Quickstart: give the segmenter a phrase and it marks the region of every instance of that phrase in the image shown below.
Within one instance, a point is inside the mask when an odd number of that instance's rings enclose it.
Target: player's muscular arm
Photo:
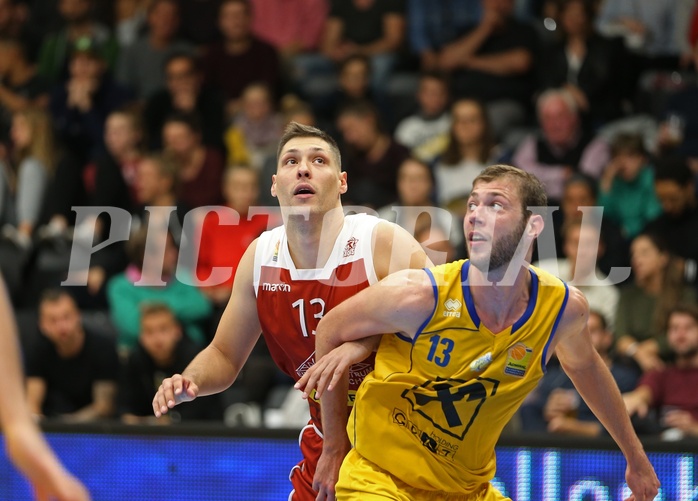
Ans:
[[[396,224],[386,222],[382,222],[377,225],[373,235],[374,267],[377,276],[380,281],[392,273],[409,268],[418,269],[433,266],[420,244],[405,230]]]
[[[659,482],[638,438],[633,429],[619,390],[607,367],[592,345],[587,326],[587,320],[589,312],[588,304],[583,294],[573,287],[570,287],[570,296],[558,330],[556,352],[562,366],[587,404],[614,439],[624,454],[628,463],[626,479],[636,501],[644,501],[654,499],[659,487]]]
[[[256,240],[250,246],[242,257],[236,272],[232,294],[220,321],[213,341],[195,357],[182,374],[164,380],[153,401],[153,409],[156,416],[166,413],[168,409],[179,403],[192,400],[196,397],[218,393],[229,387],[235,380],[261,334],[261,327],[258,320],[256,298],[254,293],[253,280],[254,257],[256,246]]]

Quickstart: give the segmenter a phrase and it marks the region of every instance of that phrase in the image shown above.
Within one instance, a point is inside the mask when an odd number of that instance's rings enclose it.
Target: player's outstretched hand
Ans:
[[[634,461],[628,461],[628,465],[626,471],[626,483],[633,494],[625,501],[650,501],[654,500],[658,493],[660,483],[652,466],[647,457],[643,456]]]
[[[198,396],[199,390],[197,385],[180,374],[176,374],[171,377],[164,380],[158,390],[153,400],[153,410],[156,417],[160,417],[168,412],[168,410],[181,403],[193,400]]]
[[[354,341],[352,342],[347,342],[329,352],[308,369],[295,385],[295,388],[303,391],[303,398],[307,399],[314,388],[316,391],[316,398],[320,398],[325,390],[331,391],[353,364],[363,361],[373,352],[363,343]]]

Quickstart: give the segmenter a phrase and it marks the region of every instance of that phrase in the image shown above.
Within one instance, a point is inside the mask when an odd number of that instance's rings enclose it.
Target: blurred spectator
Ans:
[[[121,50],[133,44],[144,29],[146,24],[147,11],[153,0],[115,0],[112,13],[114,30],[120,49]]]
[[[630,415],[636,415],[641,419],[647,417],[650,410],[656,411],[657,428],[664,431],[663,437],[670,440],[676,440],[686,436],[698,436],[698,399],[694,390],[698,382],[698,311],[695,305],[676,305],[669,313],[666,336],[668,345],[674,356],[674,363],[664,368],[644,374],[635,390],[624,395],[625,404]]]
[[[662,214],[646,226],[646,231],[658,234],[665,240],[670,251],[676,255],[686,260],[686,279],[692,282],[696,282],[698,253],[698,206],[696,202],[695,179],[687,163],[686,158],[678,156],[664,156],[657,159],[655,167],[655,176],[654,185],[656,194],[662,207]]]
[[[225,163],[222,155],[218,150],[207,146],[202,143],[202,127],[196,115],[177,114],[169,117],[165,122],[162,133],[165,152],[171,155],[179,165],[177,198],[190,209],[208,205],[218,205],[222,203],[222,196],[221,187]]]
[[[438,158],[434,167],[436,179],[436,199],[439,205],[447,208],[453,212],[462,216],[466,210],[466,202],[472,188],[472,183],[476,176],[493,160],[494,144],[487,113],[480,102],[470,99],[458,99],[451,107],[451,123],[448,143],[444,153]]]
[[[610,218],[620,226],[626,239],[633,239],[650,222],[661,214],[662,208],[656,196],[654,188],[654,169],[644,148],[642,137],[637,135],[621,133],[615,137],[611,145],[611,161],[604,170],[599,186],[599,204],[604,207],[604,215]]]
[[[179,0],[181,18],[187,21],[180,25],[180,35],[187,41],[202,49],[207,45],[215,41],[220,39],[220,33],[214,27],[216,26],[220,8],[224,0]]]
[[[659,153],[684,155],[692,159],[692,169],[696,171],[696,163],[698,163],[698,80],[687,79],[687,84],[679,90],[670,94],[667,98],[660,117],[661,121],[657,137],[657,149]],[[693,51],[693,64],[698,72],[698,41]],[[696,14],[696,29],[698,37],[698,14]]]
[[[31,255],[32,239],[40,218],[46,190],[55,166],[55,150],[50,120],[46,112],[42,110],[27,109],[15,113],[12,120],[11,136],[12,140],[12,155],[6,162],[0,161],[0,268],[11,297],[16,302],[24,284],[24,274]]]
[[[364,100],[373,101],[374,94],[371,89],[370,85],[371,71],[370,60],[365,56],[357,54],[349,57],[340,63],[338,73],[338,80],[334,90],[325,96],[314,96],[313,105],[320,120],[329,123],[334,121],[339,110],[351,103]]]
[[[225,133],[225,140],[228,152],[228,165],[248,163],[256,169],[260,171],[265,158],[271,154],[275,154],[278,143],[283,131],[283,118],[276,112],[274,100],[270,90],[265,84],[257,83],[246,87],[241,97],[240,111],[236,114],[231,125]]]
[[[420,77],[416,98],[418,105],[417,113],[405,118],[398,123],[394,135],[396,140],[410,149],[412,155],[429,164],[446,150],[451,124],[451,115],[449,111],[449,83],[445,75],[435,72],[423,73]]]
[[[596,181],[588,176],[581,174],[575,174],[565,182],[560,209],[552,212],[552,225],[546,226],[542,233],[537,240],[538,244],[534,254],[537,260],[553,258],[565,258],[562,228],[570,221],[581,221],[584,217],[594,219],[601,216],[600,239],[605,245],[599,250],[597,265],[602,274],[608,275],[613,267],[627,267],[629,263],[629,242],[623,238],[620,227],[607,217],[603,217],[599,210],[598,196]],[[549,249],[543,247],[550,238],[555,241],[555,250]]]
[[[301,94],[311,102],[320,96],[330,94],[335,85],[337,66],[352,55],[363,55],[371,60],[371,88],[374,96],[381,101],[393,69],[397,62],[399,50],[403,44],[405,27],[404,8],[400,0],[330,0],[330,12],[323,32],[320,54],[302,54],[294,59],[295,71],[294,80]]]
[[[666,245],[658,235],[647,233],[641,233],[631,243],[631,264],[634,277],[633,283],[627,283],[622,286],[616,317],[616,329],[617,347],[619,352],[633,358],[644,371],[661,368],[669,354],[666,340],[665,331],[668,314],[671,308],[681,302],[696,303],[696,293],[695,289],[684,285],[681,269]]]
[[[460,220],[441,207],[434,207],[433,197],[434,191],[434,180],[433,173],[428,165],[417,159],[410,157],[403,161],[398,170],[397,185],[398,198],[392,203],[377,210],[380,218],[396,223],[416,237],[421,234],[422,239],[418,241],[422,244],[425,251],[432,261],[441,263],[453,260],[455,253],[455,249],[460,249],[463,241],[462,225]]]
[[[559,364],[549,364],[549,369],[521,407],[519,412],[522,423],[522,432],[548,432],[556,434],[595,437],[605,435],[605,430],[591,410],[580,396],[569,378]],[[613,342],[613,332],[607,325],[603,315],[592,309],[587,322],[587,326],[592,344],[609,369],[621,392],[634,390],[640,374],[612,352]]]
[[[18,39],[0,38],[0,160],[4,156],[2,150],[9,137],[9,132],[11,117],[13,113],[32,107],[41,108],[46,108],[49,100],[48,84],[42,77],[38,75],[34,64],[29,60],[26,50],[26,45]]]
[[[164,66],[164,73],[166,86],[152,94],[147,100],[143,114],[146,124],[146,130],[151,150],[157,150],[162,148],[162,131],[164,123],[168,117],[176,113],[195,113],[200,117],[202,129],[202,139],[205,144],[224,151],[223,140],[223,133],[225,126],[225,102],[220,93],[203,85],[202,76],[198,60],[194,55],[187,53],[175,53],[168,57]]]
[[[179,53],[193,52],[193,47],[189,44],[176,38],[180,22],[178,4],[176,0],[156,0],[148,6],[147,23],[147,31],[135,39],[133,43],[121,50],[118,62],[116,76],[121,83],[134,91],[138,99],[144,101],[151,95],[166,85],[163,69],[168,58]]]
[[[144,133],[140,114],[135,109],[124,109],[112,112],[106,120],[104,141],[106,146],[105,154],[98,157],[93,164],[94,172],[94,188],[92,196],[92,204],[96,206],[118,207],[134,213],[138,205],[136,193],[136,182],[139,166],[143,156],[143,147]]]
[[[565,88],[572,94],[583,117],[588,118],[593,126],[597,127],[622,115],[622,101],[624,92],[631,88],[627,68],[627,56],[622,41],[616,38],[610,39],[596,33],[593,26],[594,18],[594,8],[590,0],[563,0],[560,5],[559,18],[559,41],[547,48],[541,58],[544,63],[539,66],[540,79],[543,88]]]
[[[517,148],[513,157],[514,165],[535,175],[543,182],[551,205],[556,205],[561,199],[565,182],[574,172],[582,172],[598,180],[604,168],[610,160],[609,147],[603,139],[594,136],[592,132],[582,124],[577,104],[570,92],[566,90],[550,89],[541,94],[537,101],[537,108],[540,133],[528,136]]]
[[[92,45],[79,45],[74,47],[69,59],[69,78],[63,83],[55,87],[51,96],[50,107],[58,137],[75,158],[79,159],[81,164],[85,165],[91,157],[104,151],[104,123],[111,112],[122,107],[132,100],[132,94],[126,89],[117,84],[106,71],[105,61]]]
[[[408,150],[397,142],[389,135],[382,131],[376,108],[366,101],[348,105],[338,113],[337,126],[340,131],[343,145],[343,169],[348,173],[349,187],[346,197],[352,204],[366,205],[376,208],[383,206],[397,198],[396,184],[398,167],[409,155]]]
[[[53,84],[65,80],[68,76],[69,55],[74,47],[88,48],[97,54],[104,63],[107,69],[113,69],[118,55],[118,42],[107,27],[95,21],[92,16],[93,0],[59,0],[58,7],[60,15],[64,22],[64,27],[56,33],[47,35],[44,39],[39,57],[39,72]]]
[[[598,258],[605,253],[605,243],[601,237],[599,225],[592,221],[583,221],[579,219],[571,219],[562,226],[563,245],[562,250],[565,258],[550,258],[537,261],[536,266],[555,275],[582,291],[587,299],[590,308],[602,314],[610,330],[614,330],[616,313],[619,297],[619,290],[597,267]]]
[[[405,25],[404,6],[397,0],[352,0],[348,1],[338,0],[331,0],[329,17],[324,30],[321,50],[325,57],[336,63],[340,63],[349,56],[359,54],[369,57],[371,62],[372,87],[375,93],[383,92],[397,60],[397,54],[403,43],[405,34]]]
[[[470,29],[481,20],[482,12],[482,2],[469,0],[407,0],[407,13],[408,19],[407,30],[411,51],[420,58],[420,70],[430,72],[440,69],[440,56],[445,47],[451,44],[463,33]]]
[[[222,40],[213,44],[207,49],[203,63],[204,76],[207,84],[223,93],[227,102],[227,115],[232,118],[239,108],[239,100],[244,89],[250,84],[256,82],[265,83],[273,92],[275,98],[280,95],[281,69],[278,54],[273,46],[253,36],[251,30],[251,8],[247,0],[222,0],[217,24],[223,36]]]
[[[252,33],[257,37],[274,46],[279,53],[284,59],[288,59],[300,53],[313,52],[318,49],[328,13],[329,7],[327,0],[250,0],[252,12]]]
[[[688,40],[688,31],[689,13],[693,0],[667,0],[660,2],[653,0],[605,0],[601,3],[596,24],[600,32],[609,36],[622,36],[627,47],[642,58],[640,69],[652,68],[673,69],[678,68],[680,56],[689,53]]]
[[[161,424],[215,419],[222,420],[222,412],[217,395],[192,402],[192,406],[183,406],[163,421],[155,418],[152,409],[152,399],[163,379],[174,373],[181,373],[201,349],[187,337],[182,334],[182,329],[175,315],[169,307],[160,303],[144,303],[140,309],[141,316],[138,343],[128,355],[127,361],[122,367],[119,388],[118,409],[123,423],[130,424]]]
[[[114,341],[102,333],[89,331],[82,325],[80,312],[75,302],[67,292],[57,289],[49,289],[43,293],[39,307],[39,327],[42,334],[33,349],[26,351],[27,399],[34,415],[74,422],[83,422],[112,417],[115,410],[118,372],[118,357]]]
[[[124,272],[111,278],[107,285],[107,294],[111,316],[118,333],[118,343],[121,348],[131,349],[135,347],[139,337],[141,317],[141,306],[149,302],[159,302],[168,306],[182,324],[185,333],[193,341],[201,346],[205,341],[204,327],[211,313],[211,304],[198,288],[181,282],[175,276],[175,272],[181,276],[189,274],[186,270],[177,270],[179,253],[171,233],[164,227],[151,223],[150,230],[157,233],[153,238],[155,242],[147,242],[149,228],[144,226],[132,235],[127,245],[130,263]]]
[[[534,59],[538,51],[538,39],[534,28],[513,18],[514,0],[481,0],[483,13],[479,23],[442,48],[438,56],[438,67],[443,71],[453,72],[453,90],[456,97],[475,97],[486,103],[495,138],[501,139],[514,126],[522,124],[528,115],[531,95],[535,87]]]
[[[204,220],[201,231],[200,247],[196,269],[198,280],[207,281],[215,268],[231,268],[230,274],[225,282],[217,285],[201,287],[201,291],[210,299],[220,316],[227,303],[231,293],[234,279],[238,264],[248,246],[267,228],[271,219],[266,213],[253,216],[248,215],[250,207],[257,205],[259,194],[259,181],[257,172],[248,166],[234,166],[227,169],[223,185],[225,207],[232,209],[239,215],[239,221],[235,224],[222,224],[218,215],[209,213]]]
[[[28,61],[35,62],[41,42],[43,32],[35,21],[34,17],[35,5],[30,7],[26,1],[22,0],[0,0],[0,39],[11,39],[20,40],[25,50],[25,54]]]

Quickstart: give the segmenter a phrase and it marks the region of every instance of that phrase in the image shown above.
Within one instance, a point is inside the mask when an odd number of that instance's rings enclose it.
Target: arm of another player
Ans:
[[[17,343],[17,334],[12,311],[5,290],[4,283],[0,279],[0,353],[2,357],[0,364],[0,378],[3,382],[3,389],[0,393],[0,422],[5,438],[8,455],[17,468],[27,477],[34,487],[38,500],[77,501],[87,501],[91,498],[83,485],[65,470],[42,437],[38,428],[32,418],[25,400],[22,385],[22,374],[20,364],[20,352]]]
[[[589,311],[588,304],[582,293],[570,286],[570,296],[557,335],[556,352],[563,368],[572,381],[582,397],[619,446],[627,461],[626,480],[633,495],[628,500],[641,501],[648,501],[655,498],[660,484],[637,436],[634,431],[619,390],[609,370],[592,345],[587,325]]]
[[[176,374],[164,380],[153,400],[153,410],[158,418],[177,404],[190,401],[199,396],[215,394],[228,388],[235,380],[261,334],[261,328],[257,313],[256,297],[254,293],[253,278],[254,258],[256,247],[256,240],[247,249],[238,266],[231,296],[217,328],[215,336],[211,343],[195,357],[182,374]]]
[[[319,345],[319,339],[316,333],[316,367],[318,362],[334,367],[336,390],[324,394],[322,401],[322,420],[324,437],[322,454],[314,477],[313,488],[318,491],[317,501],[334,500],[334,487],[338,478],[338,472],[344,457],[351,447],[346,431],[347,417],[348,371],[350,366],[367,358],[376,348],[380,340],[380,333],[394,331],[390,330],[377,330],[344,345],[331,355],[333,359],[321,358],[330,350]],[[373,263],[377,278],[383,279],[393,271],[432,265],[419,243],[407,232],[397,225],[382,221],[375,228],[372,239]],[[321,396],[324,391],[320,391],[317,396]],[[418,272],[426,277],[425,272]],[[309,390],[303,396],[309,395]]]

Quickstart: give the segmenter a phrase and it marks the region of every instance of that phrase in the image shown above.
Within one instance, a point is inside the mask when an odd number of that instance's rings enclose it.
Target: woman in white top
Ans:
[[[486,111],[482,104],[472,99],[459,99],[451,107],[452,122],[449,143],[445,152],[436,163],[434,169],[436,180],[436,197],[439,205],[446,208],[459,215],[464,215],[466,202],[472,187],[472,182],[479,173],[487,166],[491,159],[493,148],[493,140]]]

